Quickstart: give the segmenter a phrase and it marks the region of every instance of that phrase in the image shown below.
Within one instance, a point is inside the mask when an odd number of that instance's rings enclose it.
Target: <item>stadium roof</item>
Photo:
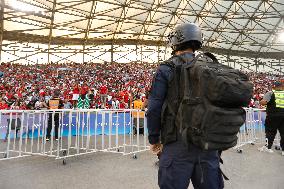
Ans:
[[[54,44],[82,45],[103,44],[134,44],[155,45],[159,46],[164,45],[164,37],[175,25],[185,22],[193,22],[198,24],[202,29],[204,36],[204,45],[205,49],[218,53],[260,58],[269,58],[284,59],[284,0],[251,0],[247,1],[237,0],[0,0],[1,6],[0,16],[1,22],[0,40]]]

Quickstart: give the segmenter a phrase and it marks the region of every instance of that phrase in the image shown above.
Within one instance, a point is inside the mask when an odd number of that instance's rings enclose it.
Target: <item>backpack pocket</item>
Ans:
[[[203,150],[204,149],[225,150],[232,147],[236,145],[237,141],[237,135],[241,126],[245,123],[245,118],[246,112],[241,108],[222,108],[210,105],[207,109],[202,126],[204,134],[204,139],[202,143]]]
[[[219,69],[214,71],[210,70],[206,75],[206,79],[204,78],[206,82],[203,90],[208,92],[204,93],[209,100],[209,101],[217,106],[224,107],[236,107],[247,106],[251,99],[252,95],[253,86],[248,80],[247,76],[237,70],[230,69],[224,70],[226,69]]]

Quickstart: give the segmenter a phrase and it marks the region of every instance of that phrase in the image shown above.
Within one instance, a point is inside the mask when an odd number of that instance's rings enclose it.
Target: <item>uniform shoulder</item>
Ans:
[[[163,66],[168,67],[174,67],[175,63],[174,65],[174,58],[172,57],[162,62],[159,66],[162,66],[165,67]]]
[[[175,62],[174,57],[172,57],[169,59],[164,61],[158,66],[158,70],[167,72],[171,72],[175,67],[176,66]]]
[[[263,99],[264,100],[268,102],[270,101],[273,94],[273,91],[268,91],[268,92],[264,94]]]
[[[157,69],[156,76],[156,77],[160,76],[164,77],[168,79],[173,71],[174,69],[174,65],[172,65],[169,63],[164,63],[164,62],[160,64]]]
[[[274,92],[273,91],[269,91],[265,93],[265,95],[269,96],[273,95]]]

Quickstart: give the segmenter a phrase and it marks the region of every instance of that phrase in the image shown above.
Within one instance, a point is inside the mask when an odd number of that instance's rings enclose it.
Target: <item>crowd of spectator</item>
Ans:
[[[149,91],[153,75],[157,69],[157,64],[141,63],[126,63],[82,64],[71,63],[59,64],[44,64],[30,65],[10,64],[2,63],[0,66],[1,75],[0,73],[0,109],[10,109],[16,106],[19,109],[47,109],[49,100],[52,96],[52,92],[56,89],[61,90],[61,97],[64,102],[64,108],[77,108],[78,101],[83,100],[90,100],[84,108],[112,108],[110,109],[130,108],[132,102],[137,99],[145,100],[148,91]],[[252,107],[261,108],[259,102],[265,93],[271,89],[272,84],[278,77],[277,75],[251,72],[247,73],[254,84],[254,95],[250,105]]]
[[[276,81],[279,81],[282,77],[283,76],[274,74],[270,73],[254,72],[248,72],[245,74],[247,74],[254,85],[254,93],[253,98],[252,98],[250,103],[250,107],[259,108],[264,108],[259,103],[260,101],[263,97],[265,93],[272,90],[273,83]]]
[[[138,99],[144,100],[151,83],[152,77],[157,65],[145,63],[129,63],[121,64],[115,63],[93,64],[77,64],[73,63],[59,64],[47,64],[29,65],[11,64],[1,63],[0,68],[1,73],[0,80],[0,109],[9,109],[16,101],[20,109],[48,109],[47,103],[51,97],[54,90],[58,88],[61,92],[61,97],[64,102],[64,108],[76,108],[78,100],[83,99],[89,99],[88,108],[130,108],[131,101]]]

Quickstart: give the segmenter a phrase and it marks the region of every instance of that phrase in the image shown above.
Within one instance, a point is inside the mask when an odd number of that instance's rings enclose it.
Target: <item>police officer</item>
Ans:
[[[187,189],[191,179],[194,188],[203,189],[220,189],[224,187],[223,179],[221,173],[219,165],[219,156],[217,151],[204,151],[198,147],[192,144],[186,146],[182,138],[180,133],[175,125],[175,120],[171,117],[175,118],[180,100],[178,97],[179,90],[173,90],[173,87],[170,83],[174,73],[174,69],[166,63],[162,63],[158,68],[153,79],[148,101],[147,122],[149,136],[150,150],[155,154],[159,155],[160,157],[158,176],[158,184],[161,189]],[[170,59],[171,62],[178,67],[183,64],[190,64],[195,56],[194,52],[202,47],[202,35],[199,27],[192,23],[186,23],[176,27],[168,37],[168,43],[171,47],[173,51],[173,55]],[[173,108],[164,115],[161,115],[164,109],[168,109],[164,99],[172,99],[171,103]]]
[[[274,139],[277,133],[277,128],[279,132],[281,137],[280,144],[281,149],[282,147],[282,154],[284,157],[284,90],[283,83],[282,83],[278,81],[274,83],[274,85],[273,90],[266,93],[260,103],[262,105],[267,105],[266,111],[265,130],[267,144],[258,150],[273,153],[273,151],[271,148],[273,144]]]
[[[46,137],[46,141],[49,141],[51,136],[52,126],[54,122],[55,139],[57,140],[58,138],[59,118],[59,112],[55,112],[51,111],[49,113],[48,121],[48,125]],[[49,109],[51,110],[60,109],[64,107],[64,105],[63,101],[59,98],[60,92],[59,90],[55,90],[54,93],[53,97],[49,100],[48,105]]]

